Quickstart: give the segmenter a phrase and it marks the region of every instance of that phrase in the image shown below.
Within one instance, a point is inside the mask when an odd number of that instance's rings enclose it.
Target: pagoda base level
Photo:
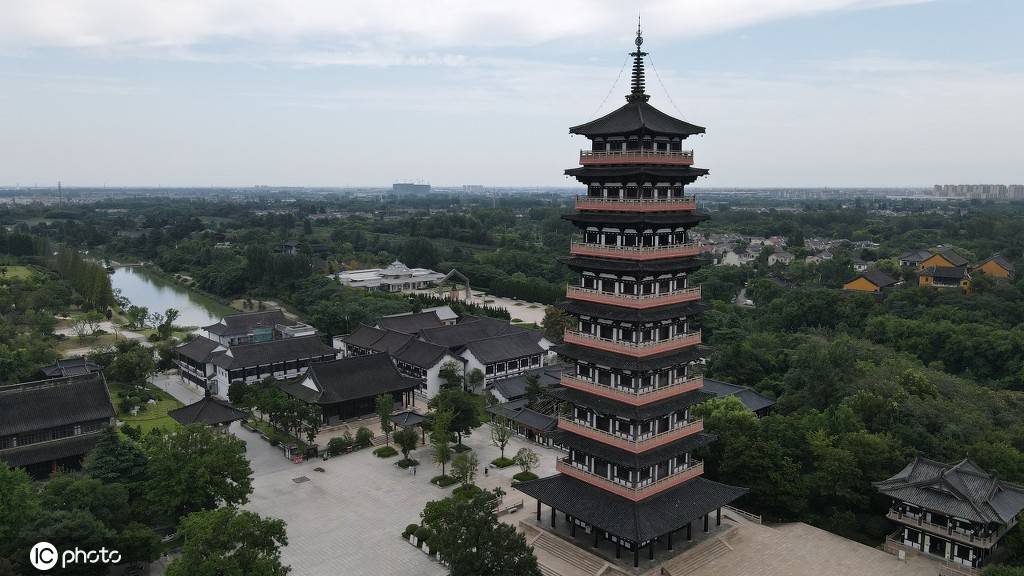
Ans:
[[[650,560],[660,550],[668,550],[692,540],[694,536],[710,531],[721,524],[720,509],[746,493],[746,489],[723,484],[703,478],[697,478],[636,503],[571,477],[559,474],[528,482],[514,483],[513,487],[536,499],[536,516],[555,528],[567,518],[570,535],[577,539],[582,532],[591,542],[615,550],[618,556],[632,557],[634,567],[639,567],[641,555]]]

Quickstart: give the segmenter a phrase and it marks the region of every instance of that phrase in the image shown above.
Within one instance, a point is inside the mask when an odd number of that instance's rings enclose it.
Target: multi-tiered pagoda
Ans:
[[[632,75],[632,88],[625,105],[603,117],[569,129],[591,140],[591,149],[580,152],[580,167],[565,171],[587,186],[587,193],[576,200],[577,211],[564,217],[579,229],[565,262],[580,278],[566,290],[568,299],[560,307],[575,319],[557,352],[569,363],[559,386],[549,393],[563,405],[557,439],[570,453],[557,462],[558,475],[514,485],[517,489],[537,499],[537,518],[541,521],[542,503],[551,507],[550,521],[553,528],[561,511],[575,536],[578,528],[592,535],[594,548],[605,540],[614,543],[617,558],[624,549],[632,552],[635,566],[644,547],[653,560],[656,546],[670,551],[680,530],[691,540],[695,522],[708,532],[711,513],[719,525],[722,507],[742,495],[746,490],[702,478],[703,465],[690,454],[715,439],[691,413],[692,407],[711,396],[702,391],[699,317],[703,307],[699,286],[692,285],[688,276],[706,262],[691,229],[707,218],[684,188],[709,171],[693,167],[693,152],[683,148],[683,140],[706,130],[663,113],[650,105],[645,91],[643,39],[638,28]]]

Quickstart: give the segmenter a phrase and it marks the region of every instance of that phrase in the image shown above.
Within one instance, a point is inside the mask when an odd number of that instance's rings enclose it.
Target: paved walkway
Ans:
[[[190,383],[184,382],[175,369],[154,375],[150,378],[150,382],[160,389],[168,393],[176,399],[186,405],[196,402],[204,397],[204,390],[195,385]]]
[[[378,574],[392,576],[429,576],[446,574],[447,570],[399,537],[406,524],[419,522],[419,514],[427,502],[448,496],[453,488],[441,489],[429,483],[430,478],[440,473],[440,469],[430,463],[430,447],[421,447],[411,455],[422,463],[416,471],[400,469],[394,465],[398,458],[379,459],[369,450],[362,450],[325,461],[318,459],[296,465],[284,459],[280,451],[234,423],[230,430],[246,442],[250,461],[254,471],[254,492],[246,509],[287,521],[289,544],[282,552],[284,562],[292,567],[295,576],[331,576],[353,574]],[[480,471],[476,484],[486,488],[501,487],[514,499],[522,498],[522,494],[511,490],[512,475],[519,471],[516,466],[501,470],[491,469],[486,476]],[[498,449],[490,444],[490,428],[484,425],[463,441],[475,450],[482,466],[500,455]],[[515,437],[506,448],[506,455],[514,454],[520,447],[530,446],[541,455],[540,476],[554,473],[555,452]]]

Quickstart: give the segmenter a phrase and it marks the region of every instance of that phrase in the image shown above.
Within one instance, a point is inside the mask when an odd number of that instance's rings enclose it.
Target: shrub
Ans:
[[[406,469],[412,466],[419,466],[419,461],[415,459],[409,458],[407,459],[402,459],[395,463],[401,468]]]
[[[471,499],[484,490],[474,484],[464,484],[454,489],[452,493],[454,496],[468,500]]]
[[[377,457],[382,458],[387,458],[395,456],[399,453],[397,451],[394,447],[388,446],[383,446],[374,450],[373,452]]]
[[[363,448],[371,445],[374,435],[372,431],[365,427],[360,427],[357,431],[355,437],[355,448]]]
[[[518,481],[524,482],[526,481],[535,480],[539,477],[532,472],[521,472],[514,475],[513,478]]]
[[[434,536],[433,531],[428,528],[424,526],[421,526],[415,530],[414,535],[418,539],[417,546],[421,548],[424,543],[429,543],[429,540]]]
[[[450,476],[444,475],[440,475],[432,478],[430,482],[442,488],[450,486],[457,483],[457,479]]]
[[[416,524],[411,522],[405,529],[402,533],[402,538],[407,539],[415,533],[420,527]]]
[[[328,456],[336,456],[344,453],[353,446],[353,441],[351,435],[346,431],[342,436],[333,438],[328,442],[327,449]]]
[[[513,459],[505,457],[500,457],[493,460],[491,464],[500,469],[506,468],[515,464],[515,462]]]

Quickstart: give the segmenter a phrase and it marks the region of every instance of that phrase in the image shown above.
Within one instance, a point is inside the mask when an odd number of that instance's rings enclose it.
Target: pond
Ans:
[[[223,315],[234,312],[231,308],[212,299],[192,292],[178,284],[155,275],[142,268],[130,267],[117,267],[111,277],[112,287],[121,291],[121,295],[128,299],[133,305],[147,307],[151,313],[162,313],[169,308],[176,308],[180,314],[174,325],[200,327],[216,323]]]

